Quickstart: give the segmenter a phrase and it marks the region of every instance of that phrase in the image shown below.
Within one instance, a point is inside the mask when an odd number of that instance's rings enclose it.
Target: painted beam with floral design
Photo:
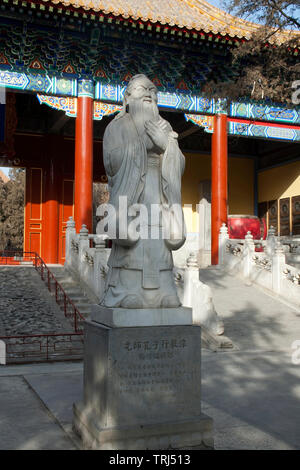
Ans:
[[[257,138],[281,140],[299,142],[300,140],[300,126],[287,124],[280,124],[268,122],[269,123],[253,120],[239,119],[231,117],[228,117],[228,134],[230,135]],[[214,133],[214,127],[213,116],[190,114],[185,114],[185,119],[200,127],[203,127],[206,132],[210,133]]]
[[[36,94],[40,104],[45,104],[50,107],[57,110],[64,111],[66,115],[72,117],[76,117],[77,113],[77,98],[71,97],[61,97]],[[121,110],[122,106],[118,105],[109,104],[97,101],[94,101],[94,109],[93,120],[101,120],[105,116],[111,115]]]

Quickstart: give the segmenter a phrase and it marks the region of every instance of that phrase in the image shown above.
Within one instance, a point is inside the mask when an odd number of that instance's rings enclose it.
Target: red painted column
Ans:
[[[45,229],[43,235],[44,240],[42,242],[43,249],[42,252],[42,256],[45,262],[49,264],[54,264],[58,263],[58,235],[59,219],[58,180],[58,169],[54,157],[49,157],[49,162],[48,167],[45,173],[45,201],[44,205],[45,209]]]
[[[81,228],[82,224],[86,224],[90,233],[92,230],[92,214],[93,194],[92,190],[93,180],[93,99],[92,95],[93,83],[87,80],[82,80],[79,84],[79,89],[77,101],[77,112],[75,132],[75,220],[76,230],[78,233]]]
[[[228,189],[228,162],[227,139],[227,114],[216,114],[214,117],[214,132],[212,136],[212,187],[211,210],[211,261],[212,265],[218,264],[218,245],[219,233],[222,223],[227,223],[227,211]]]

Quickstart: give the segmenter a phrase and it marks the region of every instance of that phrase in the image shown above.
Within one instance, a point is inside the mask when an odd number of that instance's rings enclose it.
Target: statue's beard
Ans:
[[[150,102],[145,102],[140,99],[138,100],[132,100],[128,105],[129,109],[128,110],[133,120],[138,133],[142,137],[146,144],[147,148],[153,143],[145,130],[145,123],[150,120],[155,121],[159,121],[159,114],[157,105],[154,101]]]

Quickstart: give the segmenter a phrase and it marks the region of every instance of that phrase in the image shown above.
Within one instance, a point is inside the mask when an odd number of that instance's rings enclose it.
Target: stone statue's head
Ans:
[[[153,118],[158,115],[157,100],[157,89],[153,82],[149,79],[143,74],[139,74],[132,77],[129,82],[127,87],[124,93],[123,108],[121,112],[115,117],[117,118],[122,117],[127,111],[133,116],[137,114],[143,114],[145,119],[149,119]]]
[[[142,99],[150,97],[157,104],[157,89],[153,82],[149,79],[143,74],[139,74],[132,77],[129,82],[124,94],[124,100],[126,103],[132,99]]]

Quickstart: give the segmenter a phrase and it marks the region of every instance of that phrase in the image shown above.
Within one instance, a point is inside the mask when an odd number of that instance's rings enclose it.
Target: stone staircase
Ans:
[[[62,266],[49,266],[50,271],[51,271],[60,285],[61,285],[65,292],[85,319],[88,319],[91,313],[91,305],[99,302],[92,292],[88,292],[88,289],[83,287],[80,282],[76,278],[74,274],[72,274],[66,269]]]
[[[5,360],[7,364],[64,360],[75,360],[82,359],[83,353],[83,335],[79,333],[81,329],[74,331],[74,317],[65,315],[64,308],[56,303],[53,285],[50,293],[46,282],[42,281],[40,275],[32,265],[0,266],[0,340],[5,346]],[[60,266],[49,266],[49,268],[84,318],[89,318],[91,300],[86,297],[79,284]],[[77,325],[81,326],[79,320]]]

